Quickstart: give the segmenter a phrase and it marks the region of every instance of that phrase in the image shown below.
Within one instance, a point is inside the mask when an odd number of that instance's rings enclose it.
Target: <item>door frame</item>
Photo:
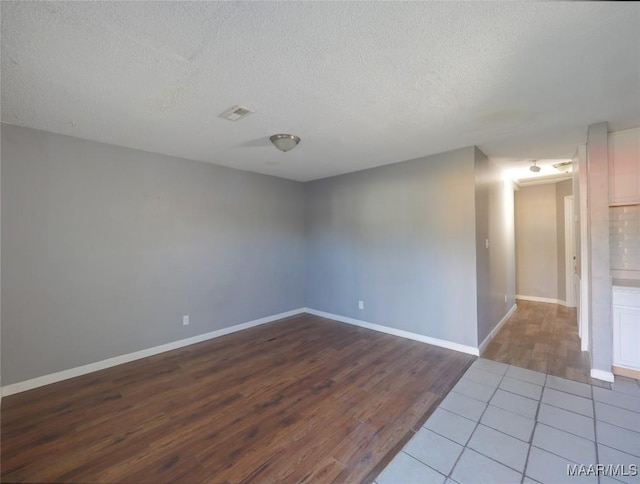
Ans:
[[[576,271],[575,268],[575,224],[573,196],[564,196],[564,226],[565,232],[564,236],[565,246],[565,296],[566,306],[571,307],[576,307],[575,284]]]
[[[579,297],[580,305],[578,313],[579,334],[581,341],[581,351],[589,351],[590,347],[590,331],[591,317],[589,304],[590,282],[589,250],[590,248],[588,232],[589,221],[588,212],[588,194],[587,173],[588,167],[587,160],[586,145],[579,145],[575,156],[578,172],[577,182],[579,193],[579,205],[578,210],[580,222],[580,240],[581,246],[575,249],[580,251],[580,262],[581,260]]]

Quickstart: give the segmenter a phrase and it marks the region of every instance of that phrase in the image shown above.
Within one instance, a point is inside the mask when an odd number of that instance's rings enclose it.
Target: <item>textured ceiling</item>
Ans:
[[[309,180],[395,162],[473,144],[499,163],[532,158],[571,158],[577,145],[585,142],[587,125],[608,120],[611,131],[640,126],[640,7],[639,3],[415,2],[2,2],[2,122],[299,180]],[[268,136],[282,131],[299,135],[303,140],[295,150],[283,154],[270,145]],[[250,107],[256,113],[235,123],[218,116],[236,103]]]

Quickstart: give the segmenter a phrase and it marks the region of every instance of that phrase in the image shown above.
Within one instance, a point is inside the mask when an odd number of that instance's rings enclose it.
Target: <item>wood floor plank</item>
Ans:
[[[424,422],[474,360],[472,356],[304,314],[4,398],[1,411],[2,439],[2,482],[323,482],[369,482]],[[577,361],[567,345],[567,357]]]
[[[590,366],[589,353],[581,351],[581,345],[578,333],[576,309],[554,304],[518,300],[518,308],[487,346],[481,356],[488,359],[598,386],[609,387],[607,383],[590,377]]]

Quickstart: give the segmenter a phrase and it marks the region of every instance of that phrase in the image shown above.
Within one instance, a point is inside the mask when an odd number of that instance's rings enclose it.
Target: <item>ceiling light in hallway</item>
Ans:
[[[270,137],[270,141],[273,143],[276,148],[284,152],[290,151],[298,145],[301,139],[297,136],[289,134],[275,134]]]

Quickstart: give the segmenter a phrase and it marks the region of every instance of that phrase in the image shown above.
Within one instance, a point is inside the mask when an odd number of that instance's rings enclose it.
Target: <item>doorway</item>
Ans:
[[[590,378],[590,361],[588,352],[583,352],[578,332],[577,305],[579,292],[576,288],[576,247],[577,240],[572,179],[540,183],[521,184],[515,194],[516,296],[518,308],[483,351],[482,356],[497,361],[590,384],[600,384]]]
[[[522,300],[559,304],[565,307],[575,308],[575,247],[572,182],[568,179],[558,182],[522,184],[516,192],[514,197],[515,209],[516,279],[516,298]]]

